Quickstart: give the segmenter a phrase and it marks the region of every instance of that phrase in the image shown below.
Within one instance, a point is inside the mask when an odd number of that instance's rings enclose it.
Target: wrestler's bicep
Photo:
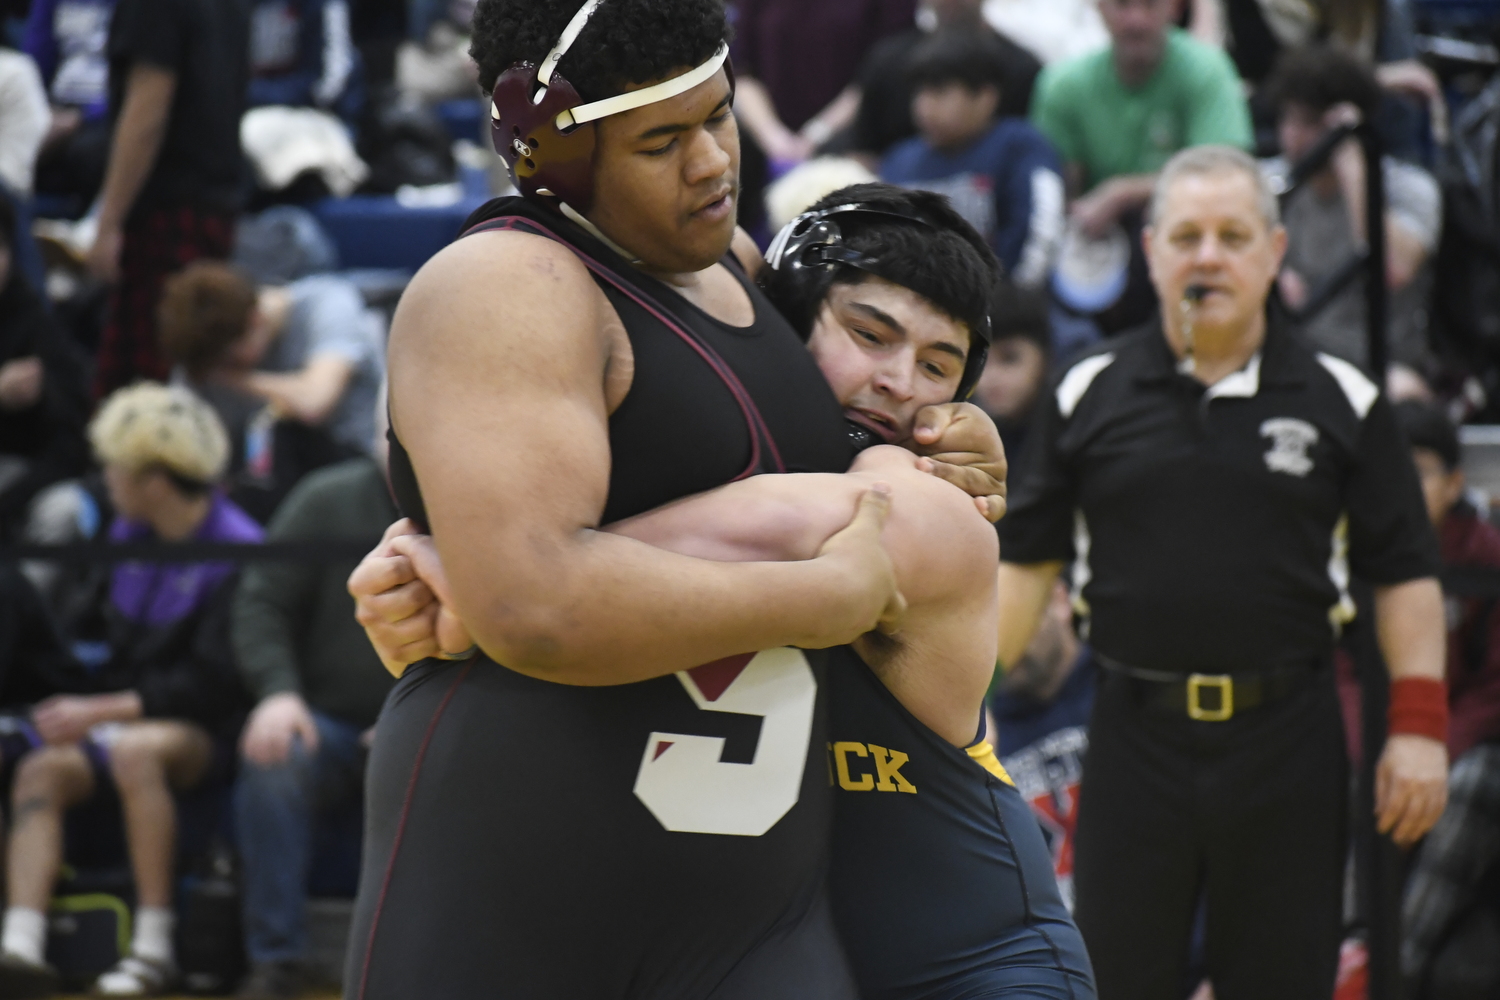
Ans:
[[[857,474],[861,480],[885,479],[892,489],[891,510],[882,533],[882,540],[893,561],[899,586],[913,613],[927,606],[948,605],[975,592],[992,592],[998,560],[998,543],[993,526],[978,513],[968,495],[947,482],[904,465],[892,471]]]
[[[424,266],[405,293],[393,319],[389,351],[391,424],[411,458],[459,615],[490,606],[502,593],[520,594],[548,572],[548,551],[597,521],[607,495],[609,458],[604,382],[608,345],[598,290],[576,258],[550,241],[519,233],[490,233],[459,240]]]
[[[895,564],[898,584],[910,603],[920,605],[945,603],[955,596],[992,588],[999,551],[993,527],[975,511],[969,498],[954,486],[915,469],[911,454],[889,447],[861,464],[864,470],[843,475],[807,474],[756,476],[687,498],[604,528],[675,553],[721,561],[783,561],[813,558],[827,539],[850,523],[862,493],[881,480],[891,488],[892,500],[882,539]]]

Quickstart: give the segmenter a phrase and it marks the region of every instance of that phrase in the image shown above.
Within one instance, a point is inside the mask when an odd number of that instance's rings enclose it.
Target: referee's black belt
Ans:
[[[1137,668],[1096,653],[1095,658],[1107,671],[1125,679],[1140,706],[1167,714],[1184,715],[1193,720],[1216,722],[1225,721],[1240,713],[1274,702],[1300,690],[1315,673],[1318,664],[1316,660],[1293,665],[1224,674],[1185,673]]]

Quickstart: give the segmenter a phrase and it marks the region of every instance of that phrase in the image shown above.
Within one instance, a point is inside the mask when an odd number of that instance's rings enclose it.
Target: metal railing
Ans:
[[[262,543],[249,543],[134,541],[114,543],[102,540],[56,544],[26,543],[0,547],[0,564],[28,560],[74,564],[112,564],[138,561],[174,564],[201,562],[250,562],[267,561],[329,563],[361,558],[379,543],[379,538],[353,539],[336,538],[299,541],[273,541]]]
[[[1361,614],[1351,643],[1361,690],[1362,756],[1350,819],[1356,874],[1357,911],[1365,918],[1369,961],[1369,1000],[1401,1000],[1403,992],[1399,961],[1401,938],[1401,899],[1406,861],[1389,837],[1378,834],[1374,824],[1375,771],[1386,740],[1386,718],[1389,701],[1389,676],[1368,614]],[[1325,308],[1357,278],[1363,276],[1368,367],[1378,384],[1383,385],[1389,362],[1387,335],[1388,301],[1386,281],[1385,198],[1381,143],[1373,122],[1363,121],[1330,129],[1291,169],[1279,195],[1284,205],[1289,197],[1326,167],[1340,146],[1351,138],[1359,142],[1365,170],[1365,244],[1311,289],[1304,304],[1294,310],[1281,301],[1284,312],[1295,322],[1305,322]],[[1373,594],[1367,586],[1357,597],[1364,612],[1373,608]]]
[[[1373,123],[1362,121],[1357,124],[1339,126],[1330,130],[1291,168],[1278,195],[1283,204],[1298,190],[1325,167],[1345,140],[1354,138],[1361,147],[1365,170],[1365,244],[1309,291],[1308,299],[1295,310],[1282,301],[1282,308],[1294,322],[1305,322],[1323,309],[1356,278],[1363,274],[1370,372],[1382,383],[1388,364],[1387,326],[1388,300],[1385,275],[1384,183],[1381,142]]]

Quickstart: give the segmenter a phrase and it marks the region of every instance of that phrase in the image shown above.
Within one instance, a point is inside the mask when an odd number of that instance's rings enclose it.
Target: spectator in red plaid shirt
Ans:
[[[96,398],[141,378],[164,380],[169,369],[156,344],[156,307],[164,277],[200,257],[228,257],[242,184],[239,127],[248,85],[248,15],[244,4],[211,0],[120,0],[112,19],[108,47],[113,135],[100,206],[97,236],[89,256],[89,267],[99,279],[115,285],[100,345],[95,386]]]
[[[1449,627],[1447,677],[1450,713],[1448,745],[1451,764],[1448,803],[1444,814],[1424,840],[1407,885],[1404,899],[1402,965],[1414,998],[1427,995],[1436,949],[1476,900],[1483,879],[1500,857],[1500,612],[1500,602],[1492,598],[1448,598],[1446,602]],[[1398,418],[1412,447],[1430,517],[1439,533],[1443,563],[1450,567],[1500,569],[1500,533],[1464,498],[1465,484],[1456,429],[1440,411],[1410,401],[1397,406]]]

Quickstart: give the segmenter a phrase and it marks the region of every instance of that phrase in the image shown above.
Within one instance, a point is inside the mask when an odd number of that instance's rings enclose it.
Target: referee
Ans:
[[[1094,962],[1101,1000],[1157,1000],[1182,995],[1192,926],[1200,898],[1207,901],[1207,966],[1218,1000],[1328,1000],[1336,978],[1346,849],[1347,762],[1331,663],[1335,639],[1355,613],[1346,588],[1351,573],[1374,583],[1377,633],[1392,678],[1390,734],[1378,766],[1378,828],[1410,845],[1437,821],[1446,795],[1444,628],[1436,545],[1408,450],[1377,387],[1354,366],[1304,347],[1266,318],[1265,301],[1287,245],[1276,200],[1250,157],[1225,147],[1197,147],[1177,154],[1158,177],[1144,241],[1164,317],[1106,343],[1067,369],[1045,401],[1002,524],[1000,663],[1015,663],[1025,648],[1063,563],[1075,562],[1076,604],[1104,670],[1093,716],[1076,833],[1076,916]]]

